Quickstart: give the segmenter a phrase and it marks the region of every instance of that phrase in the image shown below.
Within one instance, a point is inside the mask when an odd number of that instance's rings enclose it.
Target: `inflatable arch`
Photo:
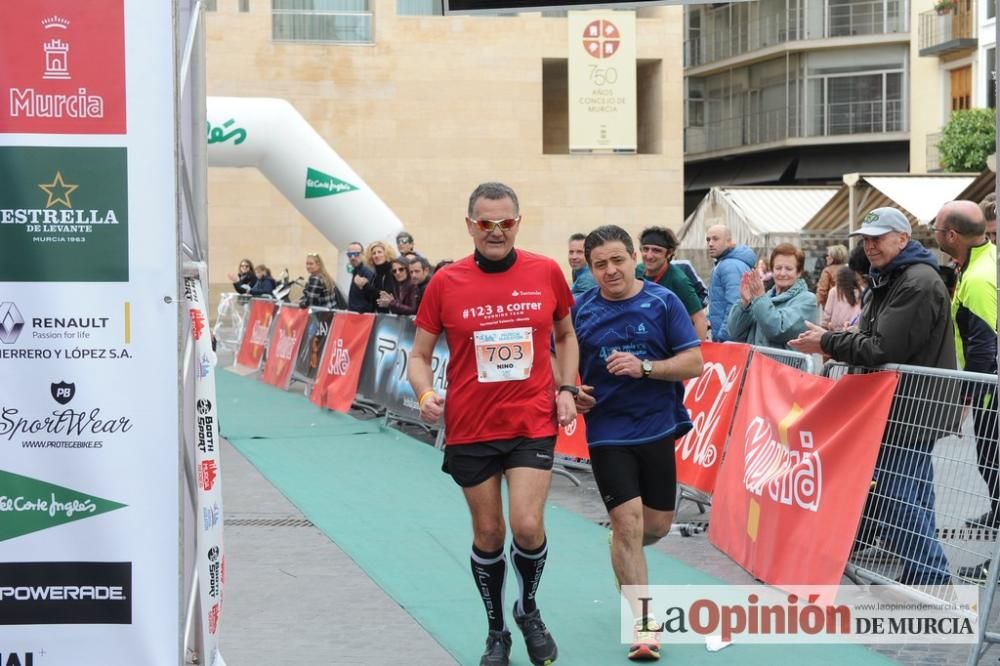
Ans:
[[[401,222],[393,212],[330,146],[289,102],[274,98],[211,97],[207,97],[207,164],[212,167],[256,167],[339,251],[355,239],[365,244],[375,240],[386,240],[395,248],[395,236],[402,228]],[[334,275],[335,281],[346,296],[350,283],[345,252],[340,251]]]

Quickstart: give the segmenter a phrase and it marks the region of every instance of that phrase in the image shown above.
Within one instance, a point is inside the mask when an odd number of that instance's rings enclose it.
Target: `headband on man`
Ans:
[[[640,238],[640,245],[650,245],[662,247],[668,250],[675,249],[676,247],[676,243],[671,241],[664,233],[654,230],[649,230]]]

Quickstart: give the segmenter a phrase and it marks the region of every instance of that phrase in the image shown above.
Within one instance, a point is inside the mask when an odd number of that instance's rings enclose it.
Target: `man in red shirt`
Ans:
[[[535,597],[547,554],[543,509],[549,486],[558,425],[572,423],[577,415],[574,403],[578,348],[569,313],[574,301],[559,266],[551,259],[513,247],[521,219],[517,197],[512,189],[500,183],[483,183],[474,190],[469,200],[466,225],[475,247],[474,253],[437,272],[428,286],[416,318],[416,335],[408,365],[408,378],[419,400],[421,419],[432,424],[445,414],[446,447],[442,469],[462,487],[472,518],[474,536],[471,559],[472,572],[486,608],[489,631],[480,666],[508,666],[512,638],[504,623],[503,600],[505,523],[502,511],[501,477],[506,476],[509,499],[509,523],[513,536],[510,551],[521,591],[512,614],[524,637],[530,660],[537,666],[553,663],[558,655],[556,645],[541,619]],[[433,391],[431,360],[436,341],[444,332],[449,348],[447,402]],[[553,333],[558,365],[554,379],[549,350]]]

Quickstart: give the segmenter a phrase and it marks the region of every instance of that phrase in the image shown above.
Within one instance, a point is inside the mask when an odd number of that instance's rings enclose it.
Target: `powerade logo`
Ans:
[[[304,195],[306,199],[326,197],[358,190],[356,186],[312,168],[307,168],[306,183]]]
[[[0,625],[67,624],[132,624],[132,562],[16,562],[12,563],[0,563]]]

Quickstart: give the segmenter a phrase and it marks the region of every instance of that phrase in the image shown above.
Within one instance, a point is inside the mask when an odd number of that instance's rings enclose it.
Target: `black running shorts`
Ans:
[[[478,485],[501,471],[517,467],[526,467],[547,470],[552,470],[555,444],[555,436],[544,438],[519,438],[445,446],[442,471],[451,475],[457,484],[462,487],[472,487]]]
[[[636,497],[641,497],[643,505],[658,511],[673,511],[675,507],[676,491],[675,438],[671,436],[651,443],[635,445],[610,445],[596,446],[589,449],[592,469],[601,497],[608,511]]]

